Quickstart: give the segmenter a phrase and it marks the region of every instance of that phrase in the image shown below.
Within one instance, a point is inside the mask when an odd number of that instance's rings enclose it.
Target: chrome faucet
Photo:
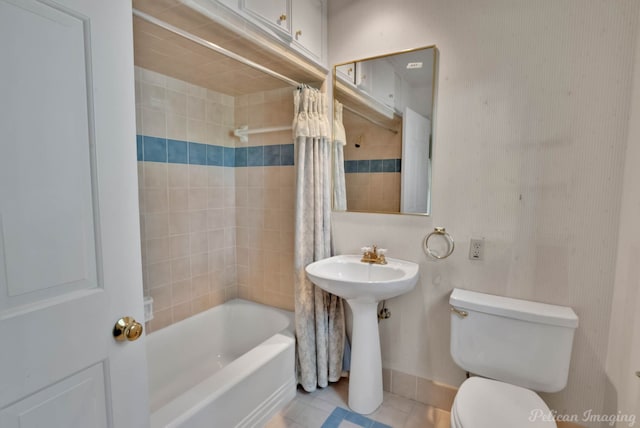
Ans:
[[[361,250],[363,252],[363,256],[361,262],[365,263],[378,264],[387,264],[385,257],[386,249],[378,249],[376,243],[371,247],[362,247]]]

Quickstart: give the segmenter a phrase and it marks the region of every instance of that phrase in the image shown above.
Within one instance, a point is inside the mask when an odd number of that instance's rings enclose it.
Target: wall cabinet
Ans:
[[[350,63],[342,65],[336,67],[337,75],[343,80],[351,84],[355,84],[355,70],[356,68],[355,63]]]
[[[292,22],[293,42],[300,48],[306,51],[315,58],[320,59],[323,57],[323,50],[325,35],[325,2],[321,0],[292,0]]]
[[[391,107],[395,107],[395,83],[396,75],[393,67],[388,61],[375,61],[371,63],[370,81],[371,93],[374,98]]]
[[[355,69],[355,84],[358,88],[383,104],[393,109],[400,110],[402,96],[401,92],[402,82],[400,77],[395,72],[393,66],[388,61],[381,60],[357,62]]]
[[[239,11],[250,20],[262,27],[268,28],[291,47],[325,66],[326,32],[326,0],[239,0]]]
[[[240,5],[241,9],[245,11],[251,16],[255,18],[270,27],[286,34],[291,34],[291,0],[242,0]]]

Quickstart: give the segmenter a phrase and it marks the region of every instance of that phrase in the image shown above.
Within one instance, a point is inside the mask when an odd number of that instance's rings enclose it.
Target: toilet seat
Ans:
[[[498,381],[477,377],[471,377],[462,384],[455,398],[451,413],[451,428],[557,428],[556,422],[552,420],[549,408],[535,392],[521,387]]]

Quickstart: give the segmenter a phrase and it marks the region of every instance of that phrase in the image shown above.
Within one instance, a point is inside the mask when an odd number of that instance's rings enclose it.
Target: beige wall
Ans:
[[[606,369],[609,379],[606,391],[605,410],[610,414],[615,414],[618,409],[625,415],[633,414],[640,419],[640,380],[634,373],[640,369],[640,292],[640,208],[640,130],[640,32],[638,32],[636,42],[632,97],[624,172],[624,176],[620,223],[618,233],[617,262],[607,357],[606,362]],[[621,421],[615,426],[620,428],[629,426],[629,422]]]
[[[353,0],[348,2],[331,1],[329,11],[329,51],[331,64],[432,44],[440,49],[439,85],[436,104],[432,217],[344,213],[333,214],[335,246],[338,253],[355,253],[364,244],[375,242],[389,249],[389,256],[416,261],[421,265],[421,280],[413,292],[388,302],[393,317],[380,324],[384,368],[458,386],[465,376],[450,358],[448,294],[455,287],[572,306],[580,316],[568,385],[563,392],[543,396],[552,407],[561,412],[602,411],[609,381],[605,372],[615,268],[615,259],[630,97],[632,60],[640,3],[632,0],[599,1],[593,0],[542,1],[508,0],[461,1],[407,0],[399,2]],[[421,248],[422,239],[435,226],[445,226],[456,241],[456,250],[450,258],[439,262],[427,259]],[[485,237],[485,261],[470,261],[467,257],[470,237]]]

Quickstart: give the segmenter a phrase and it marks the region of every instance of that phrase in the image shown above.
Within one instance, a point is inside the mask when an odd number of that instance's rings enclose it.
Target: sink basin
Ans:
[[[314,262],[306,267],[307,274],[314,284],[331,293],[346,299],[372,300],[376,302],[403,294],[413,289],[417,281],[419,267],[416,263],[395,259],[387,258],[387,265],[381,265],[360,262],[362,256],[356,255],[340,255]]]
[[[322,289],[345,299],[352,310],[353,320],[351,351],[351,367],[349,385],[349,407],[356,412],[363,414],[373,413],[382,403],[383,397],[381,354],[377,314],[377,305],[380,300],[392,298],[411,291],[417,283],[419,267],[416,263],[395,259],[387,258],[387,264],[382,265],[363,263],[360,255],[340,255],[314,262],[306,267],[306,272],[311,281]]]

